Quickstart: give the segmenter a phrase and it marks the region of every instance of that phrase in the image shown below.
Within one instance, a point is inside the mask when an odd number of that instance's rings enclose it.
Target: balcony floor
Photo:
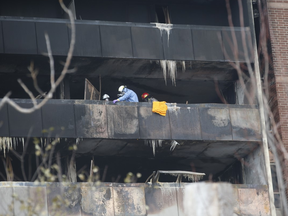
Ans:
[[[92,159],[88,155],[94,155],[97,165],[104,167],[109,166],[109,172],[115,173],[120,172],[124,174],[126,173],[135,171],[140,172],[147,177],[155,170],[183,170],[201,172],[207,173],[205,179],[209,179],[209,175],[215,176],[223,171],[234,163],[250,154],[253,150],[259,146],[258,142],[204,141],[179,141],[180,146],[177,146],[173,152],[170,151],[170,141],[163,141],[162,147],[156,148],[156,153],[153,157],[152,147],[145,145],[143,140],[118,140],[96,139],[85,139],[79,143],[77,153],[78,160],[81,165],[88,163],[87,158]],[[140,181],[145,181],[145,179],[141,179]]]

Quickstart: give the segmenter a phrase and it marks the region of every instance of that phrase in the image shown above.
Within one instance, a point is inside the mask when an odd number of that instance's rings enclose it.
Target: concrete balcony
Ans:
[[[251,157],[253,162],[253,153],[261,141],[260,123],[258,109],[243,105],[209,104],[168,104],[168,111],[165,117],[152,113],[152,104],[146,103],[138,103],[120,102],[116,104],[110,102],[87,100],[50,100],[44,107],[31,114],[23,114],[6,104],[0,111],[0,137],[10,137],[12,143],[21,143],[23,137],[27,137],[31,128],[30,137],[40,137],[41,142],[49,142],[50,138],[59,137],[61,142],[57,145],[63,149],[63,154],[67,154],[67,147],[73,143],[77,143],[77,155],[94,155],[100,160],[104,160],[109,167],[114,167],[116,163],[122,167],[145,167],[141,172],[148,176],[152,173],[151,167],[158,166],[165,170],[177,169],[186,170],[191,170],[190,163],[199,172],[203,172],[207,174],[219,175],[229,166],[243,158]],[[156,149],[156,159],[153,155],[152,148],[143,144],[148,140],[162,140],[162,147]],[[16,103],[23,107],[32,107],[31,99],[14,99]],[[170,150],[170,144],[175,139],[179,144],[172,153]],[[22,152],[22,144],[17,149]],[[32,155],[35,150],[31,149]]]
[[[95,57],[116,58],[143,59],[158,60],[165,59],[169,60],[223,61],[245,61],[241,35],[241,31],[244,31],[250,60],[253,61],[252,55],[251,34],[249,27],[242,28],[238,27],[232,28],[228,27],[206,26],[180,25],[169,25],[152,23],[150,24],[97,21],[96,21],[76,20],[76,42],[74,56],[85,57]],[[66,55],[69,47],[70,35],[69,25],[68,20],[58,19],[25,18],[9,17],[0,17],[0,53],[7,54],[32,54],[40,55],[47,52],[44,35],[45,31],[49,34],[53,55],[60,56]],[[238,58],[233,55],[231,33],[235,33],[238,46]]]
[[[152,113],[152,104],[148,103],[138,103],[120,102],[114,105],[113,102],[77,100],[50,100],[45,106],[31,114],[24,114],[20,113],[10,106],[6,105],[0,110],[0,120],[2,123],[0,130],[0,136],[7,137],[26,137],[31,127],[32,129],[31,136],[36,137],[84,138],[109,139],[142,139],[181,140],[203,140],[226,141],[261,141],[259,114],[258,110],[247,105],[203,104],[168,104],[168,111],[165,117]],[[25,99],[13,99],[16,103],[23,107],[32,107],[31,100]],[[49,133],[46,132],[53,128]]]

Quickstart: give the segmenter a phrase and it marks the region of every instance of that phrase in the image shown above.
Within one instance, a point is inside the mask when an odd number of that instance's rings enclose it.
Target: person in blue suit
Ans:
[[[139,102],[137,94],[132,90],[127,88],[125,85],[121,85],[118,89],[118,91],[122,94],[123,94],[122,96],[117,99],[113,100],[113,103],[117,103],[119,101],[137,102]]]

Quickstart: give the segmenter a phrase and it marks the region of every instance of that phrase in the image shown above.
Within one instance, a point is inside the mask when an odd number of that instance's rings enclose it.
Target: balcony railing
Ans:
[[[152,112],[152,104],[148,103],[138,103],[120,102],[115,105],[111,102],[97,101],[71,100],[50,100],[44,107],[30,114],[24,114],[20,113],[10,106],[6,104],[0,111],[0,121],[2,125],[0,128],[0,137],[25,137],[29,134],[33,137],[86,138],[123,139],[143,139],[184,140],[212,140],[235,141],[260,141],[261,137],[261,133],[258,109],[242,105],[208,104],[168,104],[168,108],[167,115],[164,117]],[[32,107],[31,100],[25,99],[15,99],[14,101],[22,107]]]
[[[154,23],[148,24],[95,21],[76,20],[76,42],[74,56],[89,57],[123,58],[142,59],[161,60],[165,59],[170,60],[226,61],[245,61],[244,51],[243,47],[246,46],[248,50],[247,57],[252,61],[253,52],[251,41],[251,31],[249,27],[241,28],[234,28],[226,27],[159,24]],[[50,38],[53,54],[61,56],[66,55],[69,47],[70,35],[69,25],[68,20],[54,19],[0,17],[0,53],[11,54],[41,54],[47,52],[44,33],[47,32]],[[235,32],[237,50],[231,36]],[[244,32],[246,45],[242,43],[242,39],[241,32]],[[237,57],[233,55],[236,48]]]

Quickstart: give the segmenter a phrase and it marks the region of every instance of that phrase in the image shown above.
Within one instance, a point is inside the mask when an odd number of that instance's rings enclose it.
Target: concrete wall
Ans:
[[[268,185],[266,172],[265,171],[265,164],[263,152],[261,145],[260,147],[259,147],[248,155],[244,160],[244,182],[245,184],[249,184],[258,185],[258,184],[263,185]]]
[[[283,144],[287,150],[288,148],[288,118],[287,114],[288,86],[288,64],[287,57],[288,45],[287,47],[288,34],[287,30],[288,24],[286,21],[288,16],[288,1],[286,0],[279,1],[275,0],[267,0],[268,8],[269,23],[271,39],[271,44],[273,59],[273,70],[275,77],[275,79],[271,81],[270,90],[272,90],[271,103],[271,107],[274,112],[276,121],[280,123],[279,126],[279,131],[281,135]],[[286,181],[288,183],[288,174],[287,169],[288,165],[288,161],[286,160],[283,168]],[[288,191],[285,192],[288,194]]]
[[[153,186],[146,184],[127,184],[105,183],[94,184],[88,183],[64,184],[66,183],[50,183],[42,184],[18,182],[2,182],[0,185],[0,194],[1,198],[0,203],[0,215],[13,215],[22,216],[32,211],[36,215],[63,215],[86,216],[90,215],[115,216],[120,216],[124,215],[131,216],[142,216],[146,215],[161,216],[167,215],[180,216],[190,216],[185,209],[187,197],[195,197],[196,193],[201,201],[201,196],[214,195],[213,191],[218,188],[219,190],[215,199],[223,202],[217,204],[217,206],[228,207],[234,203],[234,214],[245,216],[269,216],[270,212],[267,188],[263,186],[241,185],[234,185],[234,189],[225,194],[221,188],[231,186],[225,183],[192,183],[194,187],[189,187],[190,184],[181,185],[164,183]],[[197,208],[207,213],[211,211],[215,204],[215,200],[208,203],[201,202],[201,205],[193,206],[193,212]],[[210,191],[208,194],[201,189],[210,187]],[[216,213],[214,208],[213,214],[204,214],[213,216],[222,215]]]

